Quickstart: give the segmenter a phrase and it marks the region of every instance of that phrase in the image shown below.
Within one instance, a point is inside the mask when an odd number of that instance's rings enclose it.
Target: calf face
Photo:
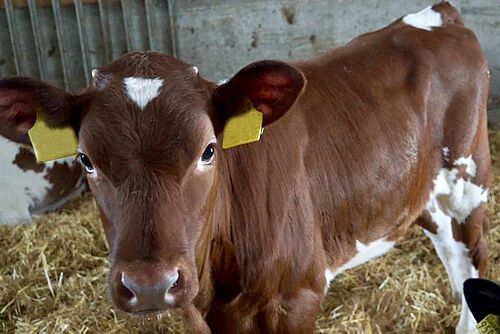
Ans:
[[[198,269],[195,262],[197,245],[201,235],[210,240],[210,226],[217,220],[215,195],[224,182],[221,171],[224,165],[224,158],[218,144],[226,118],[238,113],[249,100],[263,115],[263,125],[269,124],[279,118],[293,105],[305,85],[303,74],[291,66],[278,62],[266,61],[250,64],[224,85],[217,86],[199,77],[197,69],[170,57],[152,53],[133,53],[93,72],[94,83],[80,95],[74,96],[41,82],[24,78],[0,80],[0,133],[18,142],[30,142],[25,134],[33,123],[36,112],[42,112],[51,126],[72,126],[79,135],[79,159],[86,170],[90,188],[96,199],[111,252],[111,269],[109,277],[109,289],[112,301],[119,309],[129,313],[150,315],[174,307],[182,307],[192,302],[198,291]]]

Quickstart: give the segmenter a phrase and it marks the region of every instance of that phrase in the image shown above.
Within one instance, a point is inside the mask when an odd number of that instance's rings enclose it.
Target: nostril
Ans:
[[[177,269],[173,271],[173,272],[166,275],[165,281],[167,289],[168,290],[171,288],[175,287],[178,285],[179,279],[179,272]]]
[[[182,277],[177,269],[176,269],[172,272],[166,275],[164,281],[164,288],[165,286],[164,294],[163,298],[165,303],[169,305],[173,304],[175,301],[175,294],[181,289]]]
[[[130,281],[125,275],[122,271],[120,278],[120,284],[118,284],[118,292],[122,298],[124,298],[129,304],[134,305],[137,303],[137,297],[133,291],[133,289],[132,285]]]

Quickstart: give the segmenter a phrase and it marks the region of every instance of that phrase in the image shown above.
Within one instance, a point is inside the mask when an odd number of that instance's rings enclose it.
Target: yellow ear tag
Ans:
[[[76,155],[77,151],[77,138],[73,129],[69,127],[61,128],[53,128],[49,127],[39,112],[37,114],[37,119],[33,127],[28,132],[36,157],[39,162],[45,162]]]
[[[489,314],[482,320],[477,324],[476,328],[480,334],[500,333],[500,316],[492,314]]]
[[[262,132],[262,128],[263,114],[254,108],[250,100],[244,105],[244,110],[236,115],[231,117],[227,120],[223,130],[222,141],[222,148],[226,149],[249,143],[255,142],[259,140]]]

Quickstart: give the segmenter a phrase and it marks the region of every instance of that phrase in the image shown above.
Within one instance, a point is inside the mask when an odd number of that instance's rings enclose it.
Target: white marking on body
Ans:
[[[344,271],[352,268],[362,264],[385,253],[393,247],[395,243],[394,241],[388,241],[383,238],[371,242],[366,245],[356,239],[356,248],[357,252],[355,256],[339,267],[334,270],[326,269],[325,272],[325,277],[326,281],[325,294],[328,289],[329,285],[333,280],[336,276]]]
[[[193,70],[196,75],[198,75],[199,71],[199,70],[197,66],[193,66]]]
[[[476,185],[468,177],[467,181],[463,178],[459,177],[459,172],[457,168],[448,169],[442,168],[434,181],[434,189],[431,194],[431,198],[427,204],[427,209],[431,210],[437,207],[450,217],[455,218],[458,223],[463,223],[465,220],[478,206],[487,201],[488,189],[484,189],[482,185]],[[470,156],[469,158],[460,158],[454,162],[454,166],[466,165],[466,173],[472,176],[476,174],[476,164]]]
[[[449,278],[454,299],[462,299],[462,308],[459,322],[456,329],[456,333],[468,333],[474,329],[476,322],[469,309],[463,295],[463,283],[467,278],[478,278],[478,272],[471,260],[467,246],[463,243],[454,239],[452,228],[452,218],[455,218],[458,223],[462,223],[478,206],[487,201],[487,191],[482,187],[462,178],[458,178],[459,171],[455,167],[450,170],[442,168],[434,181],[434,188],[427,203],[426,208],[437,227],[436,235],[424,229],[424,232],[431,240],[445,268]],[[454,162],[454,166],[466,166],[466,173],[471,177],[476,176],[476,164],[470,155],[469,157],[460,157]]]
[[[92,79],[93,78],[94,78],[94,80],[98,72],[97,69],[93,69],[91,72]]]
[[[47,192],[51,185],[44,177],[46,173],[46,169],[42,172],[38,173],[31,170],[24,171],[13,162],[16,156],[19,152],[20,145],[9,141],[0,136],[0,155],[3,159],[0,159],[0,224],[4,224],[11,225],[23,222],[31,222],[30,207],[35,205],[37,201],[41,201],[47,194]]]
[[[402,21],[407,24],[416,28],[421,29],[428,31],[432,31],[432,27],[442,27],[442,18],[440,13],[433,10],[432,7],[428,7],[417,13],[409,14],[403,17]]]
[[[449,148],[447,147],[443,147],[442,151],[443,151],[444,158],[447,162],[449,158]]]
[[[463,283],[466,279],[479,277],[478,271],[473,265],[469,255],[469,251],[464,243],[454,240],[451,226],[451,218],[438,209],[435,214],[431,214],[433,221],[438,226],[436,235],[426,230],[424,232],[432,242],[435,248],[437,254],[444,266],[448,275],[452,291],[452,297],[456,300],[461,300],[462,305],[460,317],[455,333],[468,333],[476,327],[476,322],[470,311],[463,295]]]
[[[128,77],[124,79],[125,91],[127,96],[142,109],[152,100],[160,94],[161,88],[163,84],[163,80],[159,78],[152,79],[132,77]]]
[[[454,162],[455,167],[456,166],[466,166],[466,173],[471,177],[475,177],[476,175],[476,171],[477,167],[476,164],[472,158],[471,154],[468,158],[462,157],[458,159]]]

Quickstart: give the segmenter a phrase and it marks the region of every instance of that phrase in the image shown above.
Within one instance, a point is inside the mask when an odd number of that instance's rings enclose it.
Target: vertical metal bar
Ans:
[[[132,48],[131,45],[130,35],[129,26],[130,25],[129,14],[128,0],[121,0],[122,16],[123,14],[124,27],[126,38],[127,48],[127,52],[130,52]]]
[[[172,56],[177,58],[177,46],[176,31],[175,12],[174,14],[175,6],[175,0],[168,0],[167,4],[168,4],[169,17],[170,31],[170,40],[171,44]]]
[[[40,28],[38,18],[38,12],[36,2],[36,0],[28,0],[28,4],[33,34],[36,51],[38,65],[39,71],[40,79],[46,80],[46,71],[45,64],[43,60],[43,44],[41,40],[40,32]]]
[[[13,52],[15,69],[16,69],[16,74],[19,75],[21,74],[20,61],[19,57],[20,53],[18,42],[19,38],[18,37],[17,29],[15,25],[14,18],[14,11],[13,6],[11,0],[4,0],[5,7],[10,38]]]
[[[145,0],[146,21],[147,25],[148,37],[149,45],[149,49],[152,50],[154,49],[153,34],[151,15],[152,7],[153,7],[152,0]]]
[[[51,0],[52,9],[53,11],[54,19],[59,47],[61,63],[63,73],[64,85],[66,90],[69,90],[69,76],[67,67],[66,54],[67,53],[66,48],[64,37],[64,30],[61,19],[61,15],[60,6],[59,0]]]
[[[89,77],[90,72],[88,60],[89,58],[87,54],[88,50],[88,44],[86,36],[83,25],[84,18],[83,17],[83,8],[81,0],[74,0],[74,2],[76,13],[78,31],[82,60],[84,71],[86,83],[88,86],[90,83],[90,75]]]
[[[98,0],[99,12],[100,19],[103,37],[104,42],[105,54],[106,62],[108,62],[112,61],[111,42],[110,37],[110,33],[109,20],[107,10],[108,12],[107,4],[107,0]]]

